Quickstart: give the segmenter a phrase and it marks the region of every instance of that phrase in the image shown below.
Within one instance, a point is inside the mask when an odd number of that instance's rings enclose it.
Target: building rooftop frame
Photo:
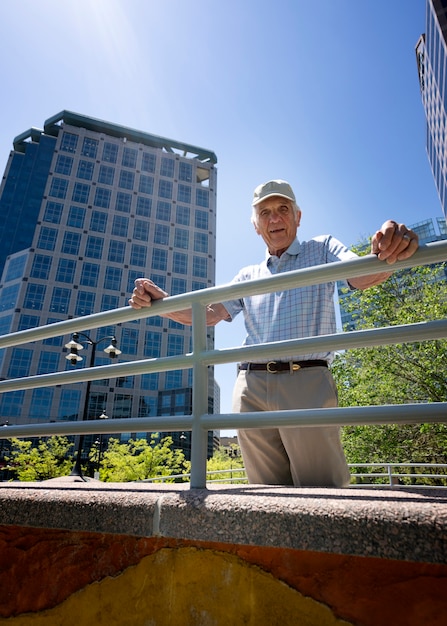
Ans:
[[[44,131],[33,128],[18,135],[13,141],[14,149],[18,151],[23,151],[23,143],[28,139],[39,141],[41,133],[55,137],[59,133],[61,122],[69,125],[120,138],[125,138],[130,141],[166,151],[170,153],[178,153],[182,156],[197,159],[203,163],[217,164],[217,158],[214,152],[196,146],[154,135],[116,124],[79,114],[71,111],[64,110],[47,119],[44,124]]]

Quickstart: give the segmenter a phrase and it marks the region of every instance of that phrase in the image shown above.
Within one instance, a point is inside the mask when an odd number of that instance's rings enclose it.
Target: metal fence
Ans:
[[[404,487],[433,488],[447,489],[447,464],[433,463],[354,463],[348,464],[353,481],[350,487],[381,487],[386,486],[394,488]],[[236,467],[229,469],[207,471],[207,483],[244,484],[248,483],[244,467]],[[190,473],[151,477],[140,482],[160,483],[185,482],[190,481]],[[371,471],[351,471],[364,468]],[[212,478],[217,475],[220,478]]]
[[[96,420],[20,425],[12,425],[0,430],[0,438],[49,436],[56,435],[110,434],[126,432],[191,431],[191,488],[204,488],[206,484],[207,435],[210,429],[267,428],[274,424],[279,426],[306,425],[336,425],[441,422],[447,421],[447,402],[437,403],[318,409],[236,414],[208,414],[208,381],[207,370],[208,366],[262,358],[279,358],[291,353],[307,353],[325,350],[329,351],[447,338],[447,319],[368,330],[355,331],[252,346],[207,350],[205,309],[207,304],[299,286],[304,286],[377,273],[384,270],[384,265],[374,256],[370,256],[281,274],[261,279],[173,296],[157,302],[151,307],[137,311],[127,307],[0,336],[0,349],[79,331],[80,325],[84,329],[92,329],[192,307],[193,319],[193,350],[188,354],[100,366],[69,372],[58,372],[36,376],[0,381],[0,393],[118,377],[193,368],[193,398],[191,415],[104,420]],[[421,247],[412,258],[386,267],[387,272],[444,261],[447,257],[447,242],[436,242]]]

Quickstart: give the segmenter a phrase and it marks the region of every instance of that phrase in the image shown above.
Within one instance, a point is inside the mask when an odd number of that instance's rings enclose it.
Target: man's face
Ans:
[[[291,244],[295,239],[298,227],[300,222],[301,212],[299,211],[295,214],[292,203],[288,200],[279,196],[273,196],[260,203],[255,207],[256,211],[256,217],[255,230],[264,240],[271,255],[280,256]]]

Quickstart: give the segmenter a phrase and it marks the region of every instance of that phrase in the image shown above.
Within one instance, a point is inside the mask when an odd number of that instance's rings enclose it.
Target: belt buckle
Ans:
[[[266,364],[266,369],[268,373],[274,374],[278,373],[278,370],[274,369],[271,368],[275,366],[276,366],[276,361],[271,361]]]

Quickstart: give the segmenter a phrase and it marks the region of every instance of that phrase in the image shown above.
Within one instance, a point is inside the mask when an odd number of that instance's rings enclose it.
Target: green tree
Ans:
[[[32,440],[11,439],[11,450],[6,459],[8,463],[7,469],[11,472],[12,476],[21,481],[39,481],[66,475],[70,473],[73,461],[70,455],[70,451],[73,446],[66,437],[56,436],[44,440],[40,439],[35,446]]]
[[[111,439],[101,462],[100,473],[100,479],[107,482],[126,482],[142,480],[158,476],[167,476],[178,474],[188,473],[190,469],[190,463],[186,460],[182,450],[172,450],[172,437],[165,437],[160,442],[158,434],[152,434],[150,443],[145,439],[130,440],[126,443],[121,443],[115,439]],[[173,478],[168,482],[174,482]]]
[[[355,349],[338,354],[333,362],[333,372],[338,386],[340,406],[348,406],[440,402],[447,400],[447,340],[434,340],[395,345]],[[436,265],[395,273],[383,284],[364,291],[355,291],[343,297],[344,306],[352,315],[357,329],[363,329],[412,323],[447,318],[447,286],[445,265]],[[420,425],[353,426],[343,428],[342,438],[348,461],[355,463],[386,460],[398,462],[436,462],[445,463],[447,459],[447,424],[422,424]]]
[[[212,472],[207,475],[207,480],[222,480],[222,482],[229,482],[246,483],[247,481],[244,470],[242,471],[244,464],[241,456],[240,449],[237,445],[232,445],[230,450],[220,447],[207,462],[207,472]],[[224,474],[217,473],[221,470],[229,470],[231,471]]]

